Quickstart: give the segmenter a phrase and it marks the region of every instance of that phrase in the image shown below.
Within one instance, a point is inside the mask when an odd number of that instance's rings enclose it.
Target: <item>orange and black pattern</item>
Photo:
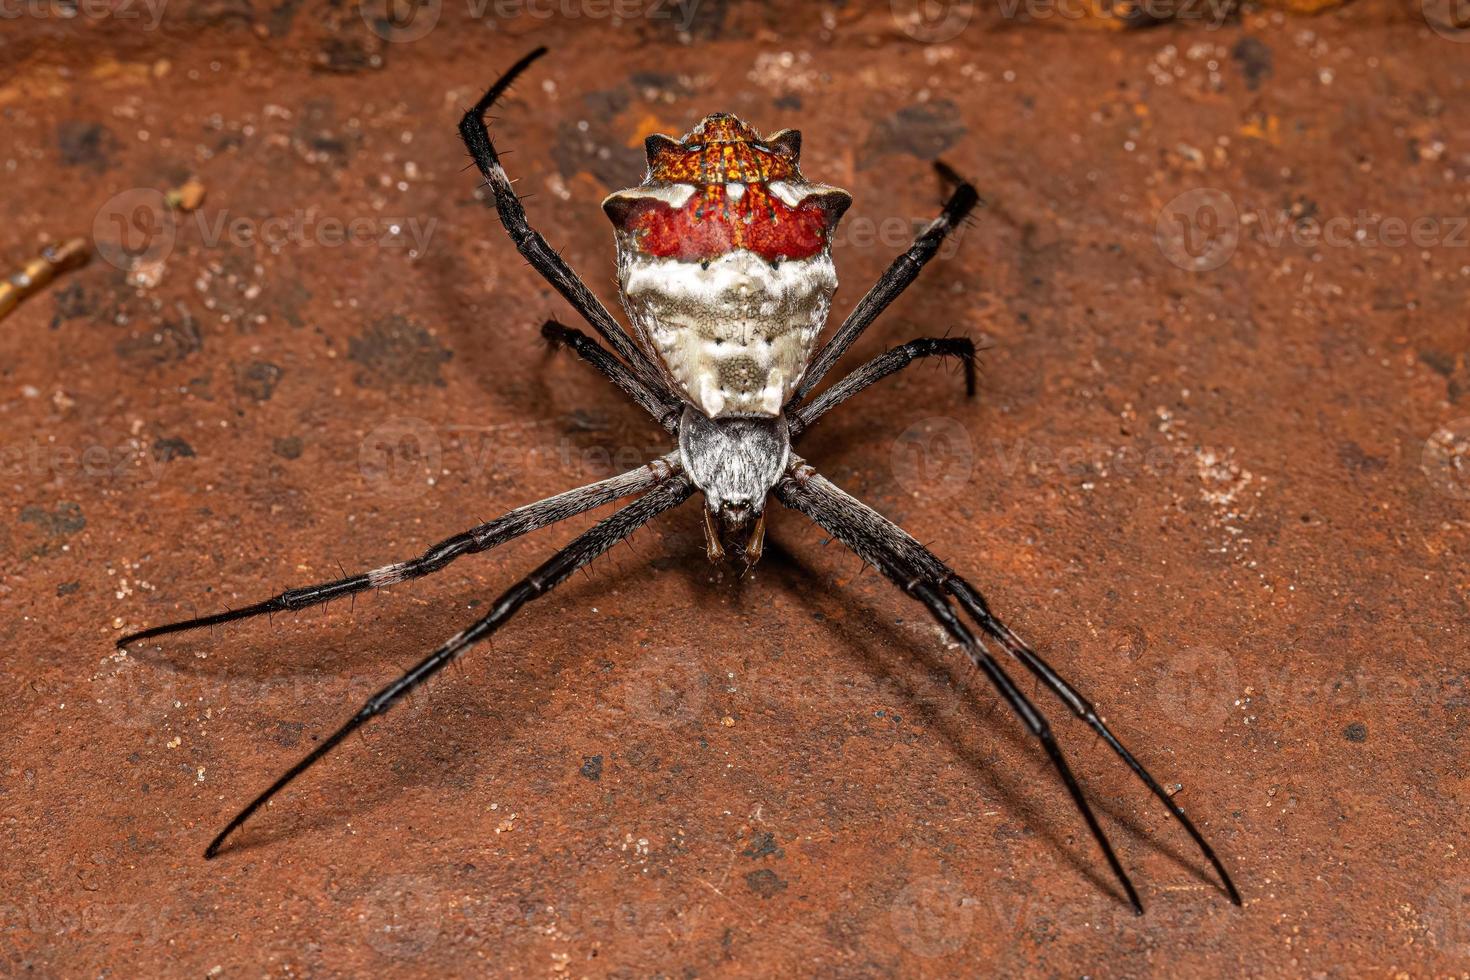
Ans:
[[[799,171],[800,134],[788,129],[763,140],[751,127],[730,114],[712,114],[679,141],[659,134],[646,140],[650,172],[643,186],[693,185],[696,191],[678,208],[652,196],[614,195],[607,207],[609,215],[640,252],[654,257],[705,262],[736,250],[749,250],[772,262],[808,258],[828,247],[831,232],[847,203],[845,193],[814,194],[792,206],[770,191],[771,182],[805,183]]]

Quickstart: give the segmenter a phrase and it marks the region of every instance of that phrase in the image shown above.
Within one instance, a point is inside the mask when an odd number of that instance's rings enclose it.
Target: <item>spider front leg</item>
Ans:
[[[215,857],[226,839],[261,807],[364,723],[383,713],[473,645],[494,633],[525,604],[551,591],[574,572],[583,567],[659,515],[686,500],[694,491],[692,482],[682,474],[669,479],[583,533],[498,598],[487,615],[453,637],[387,687],[376,693],[345,723],[243,808],[211,842],[205,852],[206,859]]]
[[[973,638],[965,641],[963,623],[956,631],[951,608],[942,593],[949,592],[984,631],[1038,677],[1068,707],[1098,733],[1188,833],[1219,876],[1232,903],[1242,905],[1240,894],[1216,853],[1186,814],[1104,723],[1091,704],[993,614],[978,591],[910,535],[866,505],[836,487],[799,461],[776,489],[778,500],[810,517],[926,606],[951,636],[961,643],[1039,738],[1048,743],[1048,751],[1118,877],[1139,904],[1108,843],[1054,745],[1044,719],[1026,700],[1006,679],[1004,687],[995,672],[1005,675],[998,665],[988,666],[989,654]],[[1037,731],[1037,720],[1045,732]]]
[[[981,202],[976,188],[943,162],[936,161],[934,165],[941,178],[954,188],[939,215],[915,240],[909,249],[895,260],[857,305],[814,358],[797,390],[787,404],[788,412],[816,386],[846,351],[872,323],[917,277],[927,263],[934,257],[943,241]]]
[[[893,348],[863,365],[806,405],[798,406],[790,416],[791,435],[793,439],[830,411],[871,385],[901,370],[920,358],[952,356],[960,359],[964,370],[967,396],[974,397],[976,386],[975,370],[976,349],[972,340],[962,337],[952,338],[921,338]]]
[[[628,472],[512,510],[501,517],[436,544],[419,557],[330,582],[289,590],[262,602],[216,614],[150,628],[123,636],[115,642],[118,649],[140,640],[285,611],[296,611],[337,598],[433,574],[463,555],[486,551],[527,533],[658,485],[680,470],[678,453],[671,453]]]
[[[500,161],[484,120],[485,114],[529,65],[548,51],[541,46],[516,62],[463,117],[459,127],[461,137],[492,193],[497,214],[516,247],[534,269],[576,309],[631,367],[640,380],[652,390],[666,396],[673,394],[643,353],[574,271],[529,223],[525,211]]]

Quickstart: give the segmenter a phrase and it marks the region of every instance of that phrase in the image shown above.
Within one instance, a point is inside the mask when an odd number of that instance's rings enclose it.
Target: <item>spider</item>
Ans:
[[[502,626],[525,604],[540,597],[653,519],[700,492],[708,557],[752,564],[761,556],[768,497],[805,515],[921,605],[985,676],[1042,747],[1135,912],[1143,905],[1063,755],[1046,719],[992,653],[992,644],[1021,664],[1101,737],[1192,837],[1237,906],[1242,899],[1220,859],[1182,809],[1114,735],[1090,703],[994,614],[980,592],[901,528],[830,482],[793,451],[793,444],[830,410],[920,358],[953,357],[963,365],[968,393],[974,394],[975,346],[966,338],[921,338],[892,348],[810,399],[810,395],[850,346],[915,279],[946,238],[981,202],[975,187],[941,161],[934,166],[950,191],[940,213],[884,273],[820,349],[816,347],[837,283],[830,251],[831,234],[852,200],[842,189],[805,180],[800,171],[801,133],[786,129],[764,138],[733,114],[710,114],[679,140],[658,134],[646,138],[648,169],[641,185],[611,194],[602,204],[615,229],[619,291],[637,338],[630,336],[529,222],[490,138],[484,116],[545,47],[521,57],[464,116],[458,128],[518,252],[585,318],[611,349],[579,330],[548,320],[541,330],[551,344],[571,349],[652,416],[677,441],[677,449],[632,471],[535,502],[441,542],[418,557],[331,582],[293,589],[250,606],[135,632],[117,641],[119,647],[166,634],[305,607],[435,573],[453,561],[619,499],[638,497],[584,532],[499,597],[487,613],[367,700],[355,714],[240,810],[209,844],[203,856],[214,859],[227,839],[264,805],[343,740]]]

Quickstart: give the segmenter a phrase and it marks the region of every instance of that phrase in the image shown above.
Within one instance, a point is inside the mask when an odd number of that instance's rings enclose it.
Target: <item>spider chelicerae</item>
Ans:
[[[732,114],[710,114],[680,140],[656,134],[647,138],[648,171],[640,186],[611,194],[602,204],[615,229],[620,294],[638,340],[628,334],[528,220],[489,135],[484,115],[545,48],[536,49],[512,66],[461,119],[460,134],[492,195],[498,216],[521,254],[591,325],[612,350],[580,331],[551,320],[541,328],[548,341],[572,350],[632,399],[677,440],[677,450],[628,472],[530,504],[434,545],[423,556],[331,582],[290,590],[255,605],[135,632],[118,640],[119,647],[166,634],[309,606],[435,573],[453,561],[617,500],[639,495],[572,541],[498,598],[487,613],[373,696],[348,720],[241,810],[207,846],[207,859],[256,811],[353,732],[500,628],[526,603],[546,593],[656,517],[700,492],[709,558],[754,563],[761,554],[768,497],[805,515],[923,606],[990,682],[1041,745],[1136,913],[1143,904],[1068,765],[1045,718],[991,653],[992,644],[1020,663],[1106,742],[1194,839],[1237,906],[1241,896],[1217,855],[1181,808],[1112,733],[1092,705],[993,613],[981,593],[905,531],[830,482],[791,449],[804,433],[833,408],[920,358],[953,356],[963,364],[968,392],[974,393],[974,344],[966,338],[922,338],[892,348],[811,398],[811,393],[859,336],[913,282],[944,240],[981,203],[975,188],[942,162],[934,166],[951,191],[939,215],[891,265],[820,349],[816,346],[837,284],[829,239],[852,198],[842,189],[805,180],[799,169],[801,134],[787,129],[764,138]]]

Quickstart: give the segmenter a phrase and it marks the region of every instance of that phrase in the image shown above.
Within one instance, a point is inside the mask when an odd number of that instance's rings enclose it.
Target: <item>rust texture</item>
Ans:
[[[1055,30],[1060,15],[957,4],[737,5],[430,5],[436,24],[377,7],[175,0],[150,26],[151,5],[93,5],[66,19],[30,5],[0,35],[0,268],[19,269],[47,245],[90,234],[95,258],[22,302],[0,326],[0,974],[16,976],[463,974],[522,976],[1459,976],[1470,970],[1466,630],[1469,515],[1470,44],[1445,5],[1361,1],[1312,17],[1253,10],[1115,33]],[[802,129],[804,172],[855,195],[835,238],[840,316],[937,208],[936,155],[975,179],[987,203],[845,363],[916,336],[966,333],[987,347],[977,399],[951,370],[921,364],[865,393],[815,428],[802,454],[954,561],[1016,628],[1089,695],[1223,852],[1247,900],[1232,908],[1187,840],[1094,736],[1038,691],[1150,911],[1131,916],[1042,754],[915,606],[789,511],[773,506],[767,555],[744,581],[706,562],[698,511],[688,504],[553,594],[283,795],[210,864],[200,851],[237,808],[421,654],[462,627],[592,515],[355,602],[114,652],[121,631],[211,611],[405,557],[477,521],[667,451],[666,436],[582,364],[541,344],[539,322],[572,313],[520,260],[483,199],[455,131],[458,114],[513,60],[540,42],[551,47],[492,124],[533,220],[610,305],[613,250],[601,198],[642,178],[645,138],[729,110],[763,131]]]

